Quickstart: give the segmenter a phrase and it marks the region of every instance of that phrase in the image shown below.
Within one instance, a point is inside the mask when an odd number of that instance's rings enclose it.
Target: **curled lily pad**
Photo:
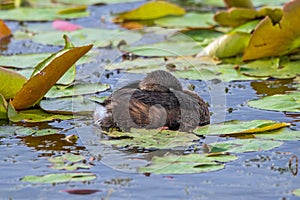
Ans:
[[[248,45],[245,50],[243,57],[243,60],[249,60],[266,57],[275,56],[279,56],[290,53],[296,49],[300,46],[300,29],[298,25],[298,20],[300,16],[300,1],[290,1],[284,5],[282,18],[278,21],[274,23],[271,17],[267,17],[261,21],[261,22],[257,27],[251,37]]]
[[[114,146],[121,148],[121,147],[134,148],[158,149],[166,149],[184,147],[184,148],[195,143],[194,141],[199,139],[198,137],[190,133],[187,133],[176,131],[165,130],[161,131],[154,129],[148,129],[150,130],[142,129],[131,129],[130,133],[125,133],[121,132],[120,134],[116,133],[122,137],[126,136],[130,136],[130,138],[117,139],[111,140],[112,139],[105,140],[101,140],[101,143]],[[107,134],[110,135],[110,133]]]
[[[248,102],[248,105],[255,108],[269,110],[279,111],[296,112],[300,112],[300,104],[299,106],[300,98],[300,92],[291,92],[293,93],[284,94],[280,94],[271,96],[263,97],[262,99],[254,100]]]
[[[190,154],[188,155],[169,155],[162,157],[154,157],[151,161],[150,165],[143,167],[139,167],[139,172],[147,173],[162,174],[183,174],[198,173],[214,171],[222,169],[226,166],[219,162],[228,162],[237,159],[237,157],[233,155],[227,155],[208,157],[202,154]]]
[[[99,92],[104,91],[110,88],[111,87],[107,84],[96,83],[92,84],[77,84],[69,86],[62,86],[56,85],[51,88],[46,94],[45,97],[50,98],[67,97],[80,95],[87,94],[91,94]]]
[[[269,140],[249,139],[233,139],[235,140],[230,140],[226,141],[213,143],[209,144],[209,148],[211,149],[211,152],[221,152],[240,153],[258,151],[263,151],[270,150],[274,148],[278,147],[283,144],[282,142]]]
[[[21,179],[21,181],[25,182],[36,183],[54,183],[73,182],[77,182],[88,181],[96,179],[96,175],[95,175],[91,173],[59,173],[55,174],[49,174],[41,176],[26,176]]]
[[[196,129],[193,131],[198,135],[223,135],[244,134],[251,134],[259,132],[269,131],[279,129],[290,125],[289,123],[272,121],[273,120],[261,120],[241,121],[235,120],[233,121],[229,121],[224,123],[207,125]]]

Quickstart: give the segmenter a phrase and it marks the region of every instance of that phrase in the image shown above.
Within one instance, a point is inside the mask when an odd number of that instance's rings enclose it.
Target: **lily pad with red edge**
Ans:
[[[93,194],[99,192],[101,192],[101,190],[93,189],[69,189],[67,190],[61,190],[61,192],[63,192],[76,195],[86,195]]]

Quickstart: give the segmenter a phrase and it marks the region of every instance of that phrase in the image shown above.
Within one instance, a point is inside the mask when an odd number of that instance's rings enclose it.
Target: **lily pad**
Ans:
[[[195,143],[194,141],[199,139],[198,137],[190,133],[186,133],[182,132],[166,130],[161,131],[154,129],[147,130],[145,129],[131,129],[130,133],[125,133],[121,133],[123,138],[124,134],[128,135],[132,138],[117,139],[111,140],[112,139],[105,140],[101,140],[101,143],[118,147],[119,148],[123,147],[130,148],[134,148],[157,149],[167,149],[183,147],[187,147]]]
[[[47,45],[52,45],[63,46],[63,41],[59,40],[63,34],[67,34],[73,43],[77,46],[86,45],[92,43],[96,47],[107,47],[112,45],[117,46],[121,41],[125,41],[128,45],[129,44],[133,43],[141,39],[141,34],[137,32],[131,31],[125,31],[116,29],[112,30],[95,28],[84,28],[71,32],[53,31],[41,32],[39,31],[32,39],[34,42]]]
[[[27,80],[25,77],[18,73],[4,68],[0,67],[0,94],[2,94],[6,100],[14,97],[20,90],[23,86],[24,84]]]
[[[282,142],[269,140],[249,139],[233,139],[235,140],[231,140],[222,142],[213,143],[209,144],[209,148],[211,149],[211,152],[224,152],[237,153],[241,153],[257,151],[266,151],[280,146],[284,143]]]
[[[155,24],[160,26],[167,27],[187,28],[211,28],[216,24],[213,18],[213,13],[198,13],[190,12],[192,13],[187,13],[187,14],[181,17],[165,17],[154,21]]]
[[[12,102],[15,109],[19,110],[28,108],[36,104],[63,75],[77,60],[91,49],[93,45],[87,45],[89,46],[76,47],[68,49],[64,49],[57,53],[46,59],[45,67],[38,73],[28,80],[15,96]],[[67,40],[66,36],[64,40]]]
[[[287,140],[293,141],[294,140],[300,140],[300,131],[294,131],[288,128],[285,128],[281,129],[269,132],[263,132],[258,134],[254,134],[255,137],[258,138],[263,139],[280,140],[284,141]]]
[[[0,94],[0,119],[7,119],[7,104],[8,106],[7,102],[2,94]]]
[[[280,94],[271,96],[263,97],[262,99],[249,101],[248,104],[249,106],[260,109],[269,110],[279,111],[294,112],[300,112],[300,103],[299,105],[300,99],[300,92],[295,92],[291,93],[285,94]]]
[[[231,57],[239,54],[243,52],[249,41],[250,36],[251,35],[247,33],[235,32],[234,33],[230,33],[222,36],[218,38],[211,43],[202,50],[197,56],[215,56],[221,58]]]
[[[219,162],[228,162],[237,159],[237,157],[233,155],[227,155],[208,157],[202,154],[190,154],[188,155],[180,155],[182,156],[174,155],[170,155],[162,157],[155,157],[151,160],[151,164],[145,167],[140,167],[139,172],[147,173],[160,174],[183,174],[200,173],[214,171],[222,169],[226,166]]]
[[[41,176],[26,176],[21,179],[21,181],[25,182],[36,183],[56,183],[73,182],[77,182],[88,181],[96,179],[96,175],[95,175],[91,173],[59,173],[55,174],[49,174]]]
[[[185,14],[185,10],[179,6],[175,4],[169,2],[163,1],[150,1],[133,10],[123,13],[113,20],[116,21],[120,21],[141,20],[147,20],[154,19],[170,15],[181,15]]]
[[[50,135],[59,133],[59,130],[55,129],[43,129],[37,130],[32,128],[26,127],[20,127],[15,130],[15,135],[20,136],[35,136],[33,137],[41,136]]]
[[[22,111],[17,112],[9,102],[8,109],[8,117],[10,121],[15,122],[27,122],[31,123],[40,122],[45,122],[57,120],[63,120],[72,119],[76,117],[72,115],[59,115],[47,113],[39,109],[24,110]]]
[[[158,56],[181,56],[194,55],[201,51],[202,50],[202,46],[192,41],[166,41],[164,42],[156,43],[152,44],[135,46],[122,46],[121,50],[123,51],[130,52],[136,55],[141,56],[147,56],[151,57]]]
[[[257,60],[250,62],[246,64],[240,65],[240,69],[239,67],[240,72],[244,74],[249,76],[266,77],[271,77],[283,79],[293,78],[297,76],[297,74],[300,74],[300,69],[298,66],[300,65],[300,61],[289,61],[285,60],[281,62],[280,62],[279,58],[272,58],[274,59],[269,59]]]
[[[300,29],[298,25],[298,20],[300,16],[300,1],[290,1],[284,5],[283,10],[283,15],[280,21],[275,23],[269,16],[262,20],[255,30],[250,39],[249,44],[246,48],[243,56],[243,60],[249,60],[273,56],[279,56],[290,53],[296,49],[300,46]]]
[[[93,94],[95,93],[104,91],[110,88],[111,87],[107,84],[96,83],[94,83],[89,84],[77,84],[69,86],[62,86],[56,85],[51,88],[46,94],[45,97],[47,98],[51,98],[66,97],[82,95],[87,94]]]
[[[94,112],[96,105],[95,103],[81,96],[76,97],[63,98],[55,99],[48,99],[40,101],[40,107],[44,110],[51,113],[62,114],[90,114]]]
[[[122,3],[126,3],[139,1],[141,0],[75,0],[77,1],[71,0],[58,0],[56,1],[62,3],[66,4],[70,4],[74,5],[72,4],[85,5],[102,4],[111,4]]]
[[[293,194],[297,196],[300,196],[300,188],[298,189],[296,189],[292,191]]]
[[[21,8],[17,8],[8,10],[0,10],[0,19],[6,20],[27,21],[51,21],[57,19],[69,19],[80,18],[89,16],[89,12],[85,11],[78,12],[66,14],[59,14],[59,11],[67,7],[55,8],[39,8],[19,7]]]
[[[289,123],[279,122],[274,121],[270,120],[258,120],[244,121],[232,120],[234,121],[229,121],[224,123],[207,125],[202,127],[197,128],[193,131],[198,135],[224,135],[245,134],[251,134],[259,132],[269,131],[279,129],[290,125]]]
[[[85,160],[85,157],[81,155],[77,155],[69,153],[68,153],[61,156],[52,157],[48,159],[53,165],[52,164],[51,168],[59,170],[68,170],[85,169],[89,169],[91,166],[82,162],[83,161]]]

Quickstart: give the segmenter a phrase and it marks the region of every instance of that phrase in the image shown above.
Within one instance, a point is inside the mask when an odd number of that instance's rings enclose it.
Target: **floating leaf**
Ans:
[[[88,181],[96,179],[96,175],[95,175],[91,173],[61,173],[59,174],[49,174],[41,176],[26,176],[21,179],[21,181],[25,182],[36,183],[54,183],[73,182],[77,181],[76,182],[80,181],[80,182],[84,181]]]
[[[24,84],[27,80],[25,77],[16,72],[0,67],[0,94],[2,94],[6,100],[14,97],[20,90],[23,86]]]
[[[41,100],[40,103],[40,107],[44,110],[51,113],[64,114],[90,114],[94,112],[96,105],[95,103],[91,101],[80,96],[78,97],[63,98],[55,99],[51,99]]]
[[[198,135],[222,135],[243,134],[251,134],[255,133],[260,132],[275,130],[284,127],[291,125],[289,123],[279,122],[274,121],[270,120],[258,120],[244,121],[232,120],[234,121],[229,121],[224,123],[207,125],[202,127],[197,128],[193,131]]]
[[[23,128],[18,128],[15,130],[15,134],[18,136],[42,136],[55,134],[59,133],[59,130],[55,129],[45,129],[37,130],[32,128],[26,127],[21,127]]]
[[[269,110],[279,111],[294,112],[300,112],[300,103],[299,105],[300,99],[300,92],[295,92],[291,93],[285,94],[280,94],[271,96],[263,97],[262,99],[249,101],[248,104],[249,106],[260,109]]]
[[[158,19],[153,22],[157,25],[165,27],[169,27],[188,28],[210,28],[216,24],[213,18],[213,14],[211,13],[196,13],[190,12],[192,13],[187,13],[186,15],[179,17],[166,17],[159,19]]]
[[[71,194],[82,195],[93,194],[101,191],[101,190],[85,189],[73,189],[69,190],[61,190],[61,192],[65,192]]]
[[[296,189],[292,191],[293,194],[297,196],[300,196],[300,188],[298,189]]]
[[[12,103],[15,109],[19,110],[28,108],[36,104],[48,91],[60,78],[75,62],[92,48],[92,45],[87,45],[89,46],[75,47],[67,50],[63,50],[58,54],[56,54],[55,58],[49,63],[47,65],[44,69],[27,81],[23,87],[16,95]]]
[[[257,60],[242,65],[241,64],[239,69],[241,73],[245,74],[246,75],[260,77],[269,77],[280,78],[284,79],[293,78],[297,76],[297,74],[300,74],[300,69],[298,66],[300,65],[300,61],[284,61],[280,62],[279,58],[274,58],[272,59],[268,58],[270,59]]]
[[[141,56],[181,56],[194,55],[198,53],[198,52],[202,50],[202,46],[193,41],[164,41],[166,42],[161,42],[157,43],[144,45],[134,46],[122,46],[121,50],[123,51],[130,52],[136,55]]]
[[[82,28],[81,26],[71,23],[67,21],[60,20],[56,20],[52,22],[52,26],[57,30],[64,31],[74,31]]]
[[[0,10],[0,19],[7,20],[28,21],[49,21],[57,19],[71,19],[85,17],[89,16],[89,12],[86,11],[67,14],[61,14],[57,13],[63,8],[39,8],[19,7],[21,8],[17,8],[8,10]]]
[[[33,36],[32,40],[38,43],[48,45],[56,45],[63,46],[63,41],[59,39],[63,34],[67,34],[70,39],[73,43],[77,45],[81,45],[92,44],[97,47],[105,47],[113,45],[116,46],[122,41],[124,41],[128,44],[134,43],[142,38],[141,34],[133,31],[127,32],[129,31],[117,30],[118,29],[113,30],[93,28],[84,28],[71,32],[66,32],[54,31],[40,32],[34,36]]]
[[[170,15],[181,15],[185,14],[185,10],[175,4],[163,1],[150,1],[133,10],[124,13],[120,15],[116,18],[113,20],[119,22],[133,20],[147,20],[154,19]]]
[[[56,1],[62,3],[66,4],[70,4],[74,5],[72,4],[84,5],[101,4],[111,4],[122,3],[126,3],[139,1],[141,0],[75,0],[77,1],[71,0],[58,0]]]
[[[154,129],[147,130],[145,129],[131,129],[130,133],[125,133],[128,137],[129,134],[131,138],[120,139],[110,140],[101,140],[101,143],[108,145],[112,145],[121,148],[121,147],[134,148],[159,149],[169,149],[179,147],[186,147],[195,143],[192,141],[200,139],[198,137],[192,134],[177,131],[173,131],[167,130],[161,131]],[[122,133],[121,137],[125,135]]]
[[[288,128],[285,128],[277,130],[270,132],[263,132],[259,134],[255,134],[253,135],[257,138],[263,139],[280,140],[284,141],[287,140],[300,140],[300,131],[294,131]]]
[[[183,174],[198,173],[214,171],[219,170],[224,168],[226,165],[218,163],[221,162],[227,162],[232,161],[237,159],[237,157],[232,155],[227,155],[208,157],[202,154],[191,154],[187,155],[170,155],[162,157],[155,157],[151,160],[151,164],[145,167],[140,167],[139,172],[147,173],[160,174]]]
[[[15,135],[15,133],[16,129],[21,128],[23,127],[15,126],[7,125],[3,125],[1,126],[0,127],[0,137],[3,137]]]
[[[0,40],[8,37],[11,36],[12,32],[11,34],[11,31],[7,26],[1,19],[0,22]]]
[[[7,119],[7,103],[3,95],[1,93],[0,95],[0,119]]]
[[[249,41],[250,36],[251,35],[247,33],[235,32],[234,33],[230,33],[222,36],[218,38],[202,50],[197,56],[215,56],[221,58],[231,57],[239,54],[243,52]]]
[[[48,159],[52,164],[53,162],[53,166],[51,166],[51,168],[59,170],[69,170],[84,169],[88,169],[92,166],[83,163],[81,162],[85,160],[85,157],[81,155],[77,155],[69,153],[68,153],[61,156],[52,157]]]
[[[298,20],[300,16],[300,1],[295,0],[289,2],[284,5],[283,10],[283,15],[281,19],[278,23],[274,23],[270,17],[267,17],[263,20],[261,22],[255,30],[250,39],[249,44],[245,50],[243,57],[243,60],[250,60],[264,57],[275,56],[280,56],[291,52],[300,46],[300,28],[298,25]]]
[[[251,8],[253,8],[253,4],[251,0],[226,0],[224,1],[226,5],[228,8],[233,7]]]
[[[60,86],[56,85],[51,88],[47,93],[45,96],[45,97],[50,98],[67,97],[80,95],[87,94],[93,94],[99,92],[104,91],[110,88],[111,87],[107,84],[96,83],[93,83],[89,84],[78,84],[72,85],[68,87],[64,86]]]
[[[56,120],[63,120],[72,119],[76,117],[72,115],[58,115],[47,113],[39,109],[34,109],[21,111],[17,112],[9,102],[8,109],[8,117],[10,121],[15,122],[28,122],[32,123],[39,122],[46,122]]]
[[[235,140],[231,140],[222,142],[213,143],[209,144],[209,148],[211,149],[211,152],[219,151],[223,152],[238,153],[250,152],[257,151],[266,151],[278,147],[283,144],[282,142],[269,140],[249,139],[233,139]]]

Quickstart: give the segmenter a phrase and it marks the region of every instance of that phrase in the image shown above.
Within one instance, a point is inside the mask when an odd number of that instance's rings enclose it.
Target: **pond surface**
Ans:
[[[12,136],[0,136],[0,143],[1,158],[0,163],[1,175],[0,199],[214,199],[298,199],[291,194],[292,190],[300,187],[300,176],[288,167],[290,158],[294,155],[299,157],[300,148],[299,141],[288,141],[278,148],[268,151],[238,154],[239,160],[227,163],[225,169],[213,172],[187,175],[152,175],[133,173],[129,171],[124,161],[123,171],[113,161],[114,155],[138,160],[144,154],[112,149],[106,156],[106,160],[96,159],[95,150],[91,153],[84,140],[84,134],[89,135],[94,134],[95,127],[89,123],[91,119],[81,119],[39,124],[16,124],[26,126],[35,126],[41,128],[59,128],[63,130],[61,134],[39,137],[30,137],[16,138]],[[280,94],[293,89],[290,80],[266,80],[264,81],[239,81],[224,83],[226,102],[226,111],[225,121],[234,120],[268,119],[293,123],[292,129],[300,130],[300,115],[254,109],[247,106],[247,101],[266,95]],[[69,152],[86,156],[86,160],[94,165],[91,169],[78,171],[90,171],[98,176],[94,181],[51,184],[36,184],[21,182],[21,178],[27,175],[42,175],[50,173],[58,173],[62,171],[49,168],[51,164],[48,160],[49,156],[58,155]],[[78,67],[78,79],[84,81],[99,82],[99,75],[101,82],[115,85],[121,77],[133,77],[139,79],[142,75],[130,75],[120,71],[103,72],[103,66],[92,64]],[[141,3],[133,3],[131,4],[121,4],[102,6],[91,6],[91,17],[72,21],[87,27],[99,27],[113,29],[120,27],[110,23],[102,23],[98,16],[107,16],[111,13],[129,10]],[[17,41],[11,41],[8,45],[2,44],[2,54],[11,54],[56,51],[57,47],[39,45],[29,41],[21,43]],[[203,81],[188,81],[195,85],[195,91],[206,101],[211,102],[210,95]],[[69,194],[62,190],[88,189],[100,190],[94,194],[84,195]],[[66,141],[65,135],[78,134],[83,137],[74,144]],[[99,58],[109,59],[113,57],[110,49],[101,49],[102,54]],[[8,25],[14,30],[19,29],[19,23],[12,22]],[[112,89],[99,95],[107,95],[111,93]],[[181,80],[184,84],[187,80]],[[104,152],[99,152],[100,156]]]

